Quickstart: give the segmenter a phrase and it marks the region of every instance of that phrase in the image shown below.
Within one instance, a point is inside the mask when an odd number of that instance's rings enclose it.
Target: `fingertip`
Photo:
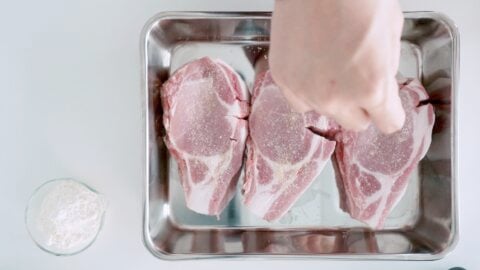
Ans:
[[[403,125],[403,121],[404,122],[401,117],[396,116],[391,119],[397,119],[395,120],[394,120],[390,123],[386,124],[382,123],[375,123],[376,125],[380,130],[381,131],[386,134],[391,134],[398,131],[402,129]]]
[[[381,106],[371,108],[367,108],[368,113],[374,123],[378,129],[382,132],[386,134],[390,134],[400,130],[403,126],[406,118],[401,99],[399,93],[399,88],[397,83],[395,79],[391,79],[386,86],[387,90],[385,99]]]
[[[369,126],[369,122],[359,123],[358,122],[354,123],[347,121],[348,122],[342,121],[337,121],[343,129],[352,131],[357,132],[361,132],[366,130]]]
[[[389,95],[392,99],[390,103],[391,108],[392,120],[392,128],[390,131],[392,132],[400,130],[403,126],[405,121],[405,117],[406,117],[405,113],[399,93],[399,87],[395,79],[391,80],[391,86],[393,90],[391,95]]]
[[[398,111],[397,123],[398,129],[402,128],[405,122],[406,116],[406,114],[401,101],[400,97],[397,97],[398,103],[397,101]]]
[[[371,125],[371,120],[368,116],[365,110],[359,108],[357,109],[352,109],[344,111],[333,116],[334,120],[343,128],[347,130],[355,131],[356,132],[360,132],[365,130]]]
[[[374,118],[375,123],[380,130],[386,134],[390,134],[401,130],[404,124],[406,117],[402,102],[397,92],[393,93],[390,98],[386,104],[387,110],[386,108],[385,114],[382,118],[378,120]]]
[[[284,87],[282,87],[281,91],[292,109],[297,112],[302,113],[304,113],[311,110],[310,106],[309,106],[304,102],[288,89]]]

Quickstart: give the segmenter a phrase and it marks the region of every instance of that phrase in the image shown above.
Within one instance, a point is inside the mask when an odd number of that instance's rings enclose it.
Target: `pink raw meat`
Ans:
[[[268,221],[276,220],[286,213],[295,202],[319,174],[333,153],[335,143],[313,133],[309,128],[309,126],[321,131],[331,128],[332,123],[325,117],[312,112],[303,114],[292,111],[286,100],[278,87],[273,81],[269,71],[258,76],[254,87],[252,101],[252,109],[249,119],[250,134],[247,143],[246,179],[244,185],[244,203],[253,213]]]
[[[219,215],[234,195],[243,158],[246,138],[248,133],[246,117],[248,116],[248,93],[242,81],[234,70],[220,60],[215,60],[205,57],[187,64],[175,72],[164,85],[161,94],[164,113],[163,122],[167,133],[165,138],[166,146],[178,164],[181,181],[185,196],[187,207],[196,212],[209,215]]]
[[[342,131],[336,135],[337,143],[334,162],[337,174],[337,184],[340,194],[340,207],[354,218],[365,223],[374,228],[382,228],[386,217],[405,192],[410,174],[427,152],[431,142],[434,119],[433,107],[429,104],[421,105],[420,102],[428,99],[428,94],[418,80],[410,80],[401,85],[400,94],[403,105],[406,112],[406,120],[403,128],[399,131],[389,135],[383,134],[372,125],[365,131],[361,132]]]

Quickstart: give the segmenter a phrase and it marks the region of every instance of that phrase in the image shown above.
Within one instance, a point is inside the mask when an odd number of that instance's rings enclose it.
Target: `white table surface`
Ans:
[[[160,0],[103,0],[69,1],[54,0],[34,1],[24,0],[12,1],[0,0],[0,265],[0,269],[179,269],[194,268],[198,270],[225,267],[232,269],[337,269],[447,269],[454,266],[462,266],[468,269],[480,269],[480,262],[478,229],[480,222],[479,136],[480,68],[480,0],[455,1],[443,0],[402,0],[404,10],[432,10],[444,12],[458,24],[461,35],[461,73],[459,103],[459,172],[460,240],[455,250],[443,260],[428,262],[303,261],[271,260],[200,261],[166,262],[153,257],[142,244],[142,154],[140,90],[140,65],[139,34],[145,22],[157,12],[175,10],[270,10],[273,2],[265,0],[172,1]],[[42,251],[30,240],[24,225],[24,209],[31,192],[46,180],[65,176],[81,179],[106,194],[110,203],[105,225],[95,244],[81,254],[68,257],[56,257]]]

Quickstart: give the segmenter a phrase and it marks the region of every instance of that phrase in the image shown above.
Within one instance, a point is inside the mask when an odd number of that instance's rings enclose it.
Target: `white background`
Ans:
[[[0,0],[0,269],[211,269],[219,268],[240,269],[375,269],[447,269],[456,265],[477,270],[480,266],[480,255],[478,251],[480,215],[479,142],[480,72],[480,1],[472,0],[457,1],[439,0],[401,0],[404,10],[431,10],[444,12],[454,20],[461,31],[461,73],[459,101],[459,170],[460,240],[455,250],[444,259],[432,262],[282,261],[277,260],[265,261],[202,261],[168,262],[154,258],[142,244],[142,159],[139,34],[147,19],[160,11],[183,10],[270,10],[273,2],[265,0],[172,1],[156,0],[101,0],[73,1],[55,0],[33,1],[22,0],[12,1]],[[68,257],[55,257],[40,250],[31,241],[24,227],[24,207],[32,191],[46,180],[65,176],[81,179],[107,195],[110,204],[105,225],[95,244],[79,255]]]

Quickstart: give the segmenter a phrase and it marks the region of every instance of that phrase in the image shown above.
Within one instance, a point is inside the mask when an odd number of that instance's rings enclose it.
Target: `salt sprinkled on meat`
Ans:
[[[238,181],[238,173],[241,168],[247,133],[247,122],[244,118],[248,117],[248,93],[243,83],[237,73],[220,60],[215,60],[205,57],[187,64],[175,72],[164,85],[161,93],[164,112],[163,122],[167,133],[165,140],[167,146],[172,156],[178,163],[182,186],[184,190],[187,207],[199,213],[211,215],[219,215],[235,193],[235,188]]]
[[[338,143],[335,152],[334,162],[336,166],[337,184],[341,196],[340,206],[353,217],[375,228],[382,228],[386,217],[402,196],[406,189],[409,176],[416,166],[426,153],[431,142],[431,135],[434,122],[433,107],[429,104],[418,106],[422,100],[426,100],[428,96],[425,90],[418,80],[410,80],[400,86],[400,95],[406,114],[406,122],[400,131],[387,135],[383,134],[372,125],[364,132],[341,131],[337,136]]]
[[[335,143],[313,133],[308,129],[307,115],[294,112],[282,94],[278,86],[274,84],[269,71],[257,77],[253,91],[251,115],[249,119],[250,135],[247,141],[247,152],[246,175],[244,186],[244,202],[248,209],[257,215],[268,221],[276,220],[286,213],[319,174],[325,165],[333,151]],[[327,130],[331,123],[326,117],[317,114],[310,118],[318,129]]]

